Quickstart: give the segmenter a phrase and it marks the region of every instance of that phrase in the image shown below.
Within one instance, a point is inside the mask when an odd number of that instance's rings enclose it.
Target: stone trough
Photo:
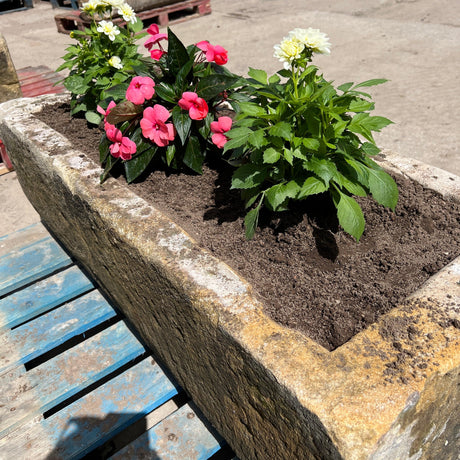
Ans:
[[[32,116],[45,104],[52,104],[66,97],[61,95],[11,101],[0,106],[0,136],[6,144],[22,187],[44,222],[76,260],[83,265],[123,311],[144,339],[157,353],[208,418],[229,443],[241,459],[426,459],[431,458],[454,459],[460,450],[458,434],[460,375],[459,293],[460,257],[433,277],[403,305],[396,309],[331,353],[300,333],[284,328],[268,318],[253,294],[250,285],[230,268],[201,248],[178,226],[119,182],[109,179],[102,187],[99,183],[100,168],[57,133]],[[441,170],[387,152],[382,164],[389,170],[400,171],[450,199],[460,200],[460,178]],[[382,331],[393,323],[406,325],[397,347]],[[403,351],[406,359],[394,366]],[[418,337],[409,337],[415,328]]]

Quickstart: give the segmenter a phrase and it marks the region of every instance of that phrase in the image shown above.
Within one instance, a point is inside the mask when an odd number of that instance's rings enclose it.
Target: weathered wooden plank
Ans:
[[[190,406],[187,404],[182,407],[110,458],[114,460],[121,460],[135,458],[152,458],[164,460],[193,459],[194,460],[207,459],[220,450],[223,440],[209,430]]]
[[[21,249],[16,250],[0,258],[0,296],[4,295],[10,292],[51,273],[61,268],[71,265],[72,261],[54,240],[50,237],[47,237],[42,240],[36,242]]]
[[[41,314],[94,288],[92,283],[81,271],[78,267],[74,266],[25,288],[1,299],[0,300],[0,331],[14,327],[27,321]]]
[[[31,418],[52,408],[144,353],[145,349],[121,320],[116,324],[26,373],[24,373],[17,368],[0,376],[0,439],[8,433]]]
[[[116,316],[116,312],[107,302],[98,291],[93,291],[38,318],[0,336],[0,375],[19,364],[27,362],[49,351],[76,336],[86,332],[107,320]]]
[[[32,420],[10,434],[0,441],[0,458],[8,458],[59,459],[80,458],[107,441],[177,394],[177,389],[150,356],[130,369],[45,420]]]
[[[0,236],[0,257],[1,257],[15,250],[31,244],[48,236],[49,234],[45,227],[40,223],[36,223],[6,235]]]

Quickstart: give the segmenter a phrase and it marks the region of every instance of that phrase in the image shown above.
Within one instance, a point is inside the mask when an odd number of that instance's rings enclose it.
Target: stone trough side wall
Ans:
[[[100,168],[68,144],[67,140],[27,114],[39,110],[42,104],[62,100],[62,95],[8,103],[8,113],[0,125],[0,136],[7,144],[23,189],[45,223],[77,260],[83,264],[121,308],[127,317],[242,459],[266,459],[275,454],[277,459],[365,459],[426,458],[436,454],[443,458],[456,451],[455,410],[459,403],[460,340],[457,327],[439,327],[439,317],[458,314],[451,305],[458,294],[459,260],[445,269],[412,299],[416,309],[396,309],[376,324],[333,352],[329,352],[301,334],[283,328],[267,318],[251,292],[251,287],[227,266],[198,247],[193,240],[172,222],[115,180],[99,185]],[[395,358],[395,349],[381,333],[386,321],[415,321],[428,339],[429,359],[423,375],[415,373],[410,363],[400,365],[401,378],[388,383],[384,374]],[[456,177],[449,186],[453,197],[460,188],[460,180]],[[395,163],[396,159],[389,154],[385,161]],[[413,354],[426,352],[422,349],[413,350]],[[444,301],[448,291],[450,303]]]

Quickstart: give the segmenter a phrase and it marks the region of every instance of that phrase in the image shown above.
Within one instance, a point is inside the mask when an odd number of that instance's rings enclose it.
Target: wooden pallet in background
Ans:
[[[96,288],[94,284],[74,263],[40,223],[0,239],[0,457],[5,459],[22,458],[44,459],[55,458],[81,458],[88,454],[95,458],[158,458],[199,460],[218,455],[222,459],[235,458],[233,453],[213,430],[185,394],[164,371],[131,329],[120,313],[113,308]]]
[[[30,66],[17,70],[17,74],[23,97],[33,97],[45,94],[55,94],[64,92],[66,90],[63,85],[57,84],[63,78],[60,75],[46,66],[42,65],[40,66],[32,67]],[[14,168],[9,158],[4,144],[0,138],[0,176],[14,170]]]
[[[136,12],[137,17],[143,21],[155,22],[162,26],[182,22],[193,18],[211,13],[211,0],[185,0],[169,5],[144,11]],[[73,10],[55,15],[55,20],[58,32],[68,34],[73,30],[83,30],[90,25],[90,22],[83,19],[78,10]],[[122,25],[126,24],[121,17],[112,19],[114,24]]]

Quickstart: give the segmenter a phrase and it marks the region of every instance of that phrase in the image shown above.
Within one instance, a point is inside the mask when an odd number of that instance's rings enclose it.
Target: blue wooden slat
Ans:
[[[33,421],[21,427],[0,441],[0,450],[6,458],[59,458],[68,459],[80,458],[107,441],[170,399],[178,393],[176,387],[156,364],[149,357],[80,399],[45,420]]]
[[[74,266],[61,272],[25,288],[1,299],[0,300],[0,331],[14,327],[27,321],[45,312],[94,288],[90,280],[83,274],[79,268]]]
[[[45,227],[40,223],[36,223],[3,236],[0,236],[0,257],[2,257],[10,252],[24,247],[44,238],[49,236],[49,234]]]
[[[144,348],[122,321],[107,329],[26,373],[16,369],[0,376],[0,387],[3,391],[0,395],[0,439],[6,434],[36,415],[52,408],[131,361],[145,352]]]
[[[76,336],[83,333],[111,318],[115,317],[116,313],[98,291],[93,291],[78,299],[21,326],[0,336],[0,375],[19,364],[28,362]]]
[[[114,460],[120,460],[140,458],[152,458],[164,460],[173,460],[184,459],[203,460],[208,458],[220,450],[223,441],[211,433],[190,406],[186,404],[169,416],[110,458]]]
[[[58,269],[63,268],[72,264],[71,260],[55,241],[50,237],[47,238],[3,256],[0,259],[0,296],[4,295],[27,284],[52,273]]]

